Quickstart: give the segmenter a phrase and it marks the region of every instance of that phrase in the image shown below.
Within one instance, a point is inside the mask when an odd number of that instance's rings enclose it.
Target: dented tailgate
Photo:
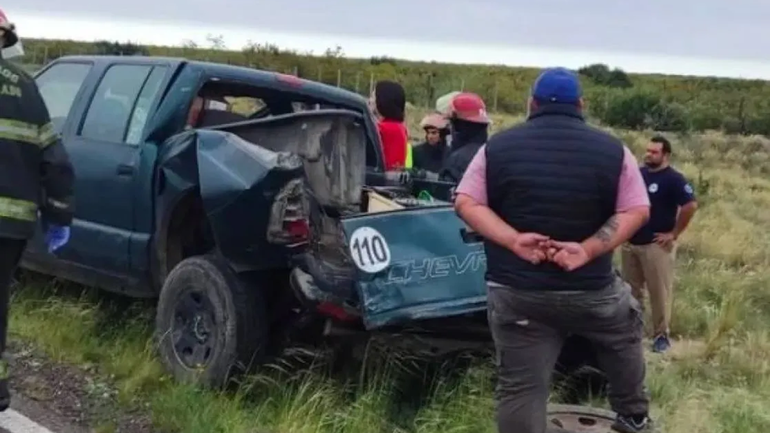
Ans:
[[[367,329],[400,324],[414,320],[437,318],[481,311],[486,308],[486,289],[484,278],[486,259],[481,242],[467,235],[465,225],[457,216],[451,206],[436,206],[367,214],[344,219],[342,223],[348,246],[348,252],[359,273],[359,292],[364,323]]]

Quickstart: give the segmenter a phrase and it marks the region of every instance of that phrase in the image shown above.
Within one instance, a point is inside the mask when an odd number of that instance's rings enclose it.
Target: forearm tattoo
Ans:
[[[613,216],[609,218],[601,228],[596,232],[594,236],[604,244],[610,243],[618,228],[618,222],[617,218],[614,214]]]

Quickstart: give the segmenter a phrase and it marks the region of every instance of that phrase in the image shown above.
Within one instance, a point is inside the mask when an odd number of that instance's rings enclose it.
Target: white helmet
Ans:
[[[442,115],[438,113],[432,113],[425,116],[421,121],[420,126],[422,129],[429,128],[433,128],[441,130],[448,128],[448,120]]]
[[[24,53],[22,45],[18,38],[14,24],[10,22],[4,12],[0,9],[0,31],[2,31],[3,38],[2,53],[2,58],[8,58],[17,57],[23,55]]]
[[[453,98],[463,92],[457,91],[453,91],[448,93],[437,98],[436,103],[436,111],[448,117],[451,113],[451,105]]]

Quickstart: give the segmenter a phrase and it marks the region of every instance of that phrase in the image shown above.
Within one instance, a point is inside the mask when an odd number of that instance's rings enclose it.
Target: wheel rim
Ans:
[[[200,292],[189,289],[181,294],[176,303],[174,310],[174,322],[172,326],[172,339],[174,352],[181,363],[188,368],[200,368],[206,366],[213,356],[217,340],[215,330],[215,318],[213,305],[206,295]]]
[[[595,413],[587,408],[586,412],[578,411],[554,411],[548,413],[548,418],[550,425],[570,432],[579,433],[609,433],[613,432],[611,427],[615,419],[609,416]]]

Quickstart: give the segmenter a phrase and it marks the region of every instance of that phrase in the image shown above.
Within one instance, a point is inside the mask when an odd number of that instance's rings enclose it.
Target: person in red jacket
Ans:
[[[370,105],[378,120],[377,124],[384,157],[385,171],[402,169],[406,166],[408,135],[404,122],[406,101],[404,88],[399,83],[383,80],[376,83],[375,88],[370,99]]]

